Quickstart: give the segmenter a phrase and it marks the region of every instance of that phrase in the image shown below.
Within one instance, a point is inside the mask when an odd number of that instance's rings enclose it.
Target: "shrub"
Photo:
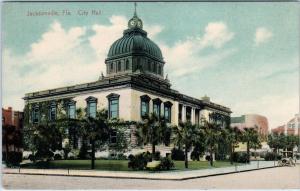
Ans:
[[[62,158],[63,157],[59,154],[55,154],[54,156],[54,160],[61,160]]]
[[[259,155],[260,158],[265,158],[266,152],[260,152]]]
[[[282,156],[277,154],[273,152],[270,152],[266,153],[266,154],[264,158],[266,161],[279,160],[281,160]]]
[[[160,160],[160,152],[158,151],[156,151],[154,155],[154,160]]]
[[[128,160],[129,158],[128,167],[129,168],[131,168],[135,170],[144,170],[146,167],[147,163],[151,161],[151,154],[148,152],[141,153],[136,155],[129,155]]]
[[[22,162],[22,152],[8,152],[7,155],[7,166],[17,166],[21,163],[19,162]]]
[[[35,154],[35,159],[38,160],[44,160],[42,159],[50,160],[54,155],[54,153],[48,150],[38,150]]]
[[[282,158],[282,156],[281,155],[277,155],[277,160],[281,160]],[[300,159],[300,157],[298,158],[296,159]]]
[[[161,159],[160,169],[163,170],[170,170],[170,169],[175,167],[174,164],[174,163],[171,159],[167,157],[164,157],[162,158]]]
[[[127,160],[126,154],[125,156],[123,153],[119,153],[118,155],[117,153],[117,160]]]
[[[63,149],[64,155],[64,159],[68,159],[69,155],[71,151],[71,148],[69,144],[66,144],[64,148]]]
[[[233,162],[243,163],[247,163],[249,158],[248,159],[248,154],[244,152],[235,152],[232,154],[232,158]]]
[[[249,162],[249,157],[247,153],[243,152],[239,155],[238,162],[241,163],[245,163]]]
[[[110,153],[108,157],[104,158],[106,157],[99,157],[99,159],[108,160],[127,160],[127,156],[122,153],[116,153],[118,154],[114,153]]]
[[[84,140],[83,143],[79,151],[78,158],[81,159],[90,159],[91,157],[89,153],[88,152],[88,147],[85,142]]]
[[[35,160],[35,156],[32,154],[31,153],[28,157],[29,160],[34,162]]]
[[[173,160],[184,161],[185,159],[185,155],[183,151],[179,149],[175,148],[173,148],[171,152],[171,159]]]
[[[193,161],[197,161],[195,160],[199,161],[200,159],[200,155],[201,157],[200,153],[194,150],[191,152],[191,158]]]
[[[210,157],[211,159],[210,155],[208,155],[204,158],[208,161],[210,161]]]

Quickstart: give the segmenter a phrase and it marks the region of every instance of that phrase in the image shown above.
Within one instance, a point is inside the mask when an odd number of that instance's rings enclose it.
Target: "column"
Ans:
[[[182,122],[185,122],[186,120],[186,106],[182,105]]]
[[[194,124],[195,124],[195,109],[193,106],[191,109],[191,123]]]

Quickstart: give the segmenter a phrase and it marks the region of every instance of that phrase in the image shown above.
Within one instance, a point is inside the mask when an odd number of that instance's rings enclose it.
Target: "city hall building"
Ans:
[[[127,121],[142,121],[143,116],[152,113],[162,116],[172,125],[178,125],[180,121],[190,121],[194,124],[199,124],[202,118],[209,120],[209,114],[213,112],[217,113],[223,116],[230,117],[231,110],[228,108],[210,101],[208,97],[201,99],[194,98],[183,94],[171,88],[171,83],[164,75],[165,62],[160,48],[152,41],[147,36],[147,32],[143,30],[143,22],[135,13],[128,23],[128,29],[124,30],[122,37],[114,42],[111,46],[105,61],[106,67],[106,76],[102,75],[97,81],[71,86],[30,93],[27,93],[24,98],[26,105],[30,104],[30,116],[28,116],[30,123],[39,123],[42,115],[50,115],[48,119],[54,119],[57,112],[57,100],[68,99],[66,110],[68,118],[76,118],[76,109],[81,108],[84,110],[87,116],[95,117],[97,111],[103,109],[107,109],[109,118],[118,118]],[[49,103],[49,111],[42,113],[39,105],[44,102]],[[131,126],[129,130],[134,132],[134,127]]]

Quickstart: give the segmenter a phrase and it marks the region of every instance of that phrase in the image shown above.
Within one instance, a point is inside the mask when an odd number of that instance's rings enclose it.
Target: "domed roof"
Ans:
[[[108,59],[116,57],[124,56],[128,54],[137,53],[144,54],[157,59],[163,61],[163,59],[161,51],[159,47],[152,41],[147,37],[147,33],[143,30],[137,27],[133,27],[135,28],[128,29],[124,31],[123,37],[115,41],[110,48],[108,55]]]

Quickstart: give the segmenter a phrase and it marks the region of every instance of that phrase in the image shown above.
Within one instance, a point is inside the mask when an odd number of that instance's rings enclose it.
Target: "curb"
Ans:
[[[217,176],[240,173],[252,171],[259,170],[274,168],[279,167],[281,166],[273,166],[271,167],[265,167],[257,169],[253,169],[238,171],[229,172],[212,174],[206,175],[194,176],[182,178],[160,178],[142,177],[132,177],[114,176],[109,176],[102,175],[104,176],[98,175],[81,175],[57,174],[51,174],[35,173],[9,172],[3,172],[3,174],[13,174],[32,175],[36,175],[53,176],[57,176],[76,177],[80,177],[99,178],[108,178],[127,179],[135,179],[154,180],[167,180],[180,181],[194,179],[210,177]]]

